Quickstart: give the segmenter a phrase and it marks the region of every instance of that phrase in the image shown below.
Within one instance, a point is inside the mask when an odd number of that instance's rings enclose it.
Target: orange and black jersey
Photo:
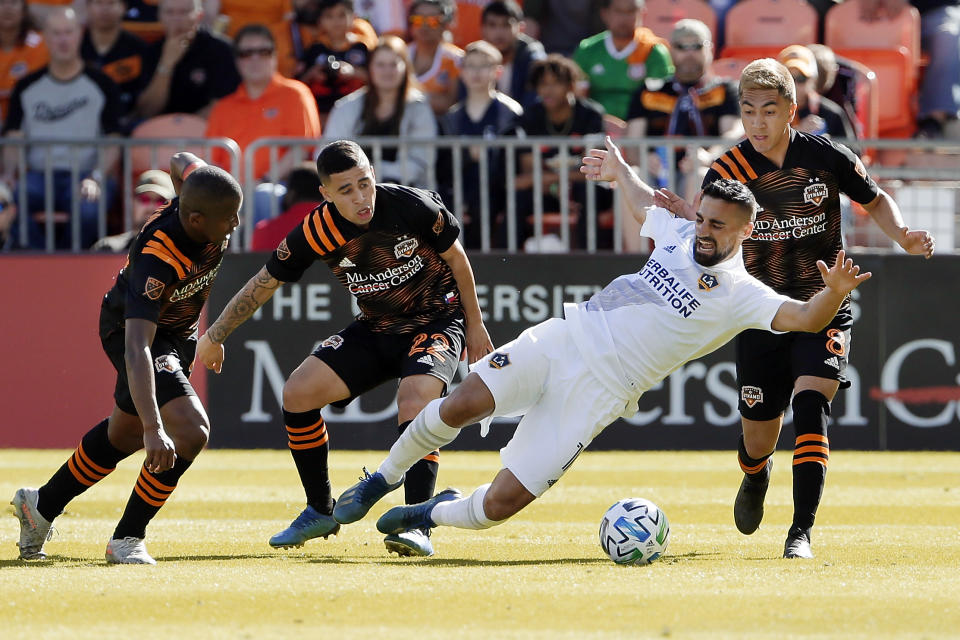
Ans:
[[[121,327],[127,318],[145,319],[157,324],[158,330],[186,339],[196,331],[202,308],[206,301],[228,243],[216,244],[195,242],[186,234],[179,217],[179,197],[147,220],[131,247],[126,263],[119,273],[115,285],[106,295],[103,305]]]
[[[877,185],[868,175],[860,159],[846,147],[825,138],[790,129],[790,140],[783,166],[779,168],[755,150],[749,140],[741,141],[712,164],[703,181],[704,185],[720,178],[733,179],[745,184],[752,192],[760,206],[753,235],[743,243],[743,257],[748,272],[778,292],[802,300],[807,300],[824,286],[815,263],[821,259],[831,266],[843,244],[841,229],[840,191],[862,205],[873,201],[879,193]]]
[[[460,226],[435,192],[393,184],[377,184],[373,216],[367,229],[360,228],[344,218],[332,203],[326,202],[316,208],[282,241],[266,264],[269,274],[283,282],[296,282],[314,261],[322,260],[356,299],[361,312],[358,318],[375,331],[394,334],[415,330],[435,320],[461,312],[459,291],[451,269],[439,254],[448,250],[458,238]]]

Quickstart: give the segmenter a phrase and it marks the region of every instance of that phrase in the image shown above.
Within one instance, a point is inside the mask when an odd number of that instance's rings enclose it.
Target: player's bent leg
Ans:
[[[525,487],[509,469],[501,469],[486,493],[483,503],[483,509],[487,518],[494,524],[501,522],[511,517],[535,500],[536,496]]]
[[[782,415],[772,420],[761,421],[742,419],[743,430],[738,449],[738,460],[744,475],[735,500],[734,509],[734,519],[738,530],[745,535],[750,535],[758,529],[763,518],[765,496],[768,489],[773,463],[772,455],[774,451],[782,422]],[[761,451],[766,452],[759,455],[750,455],[751,447],[754,452]]]

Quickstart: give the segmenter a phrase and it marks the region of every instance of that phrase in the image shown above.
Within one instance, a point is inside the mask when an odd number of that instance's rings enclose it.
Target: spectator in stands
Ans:
[[[338,99],[364,86],[367,80],[366,70],[369,51],[366,44],[350,30],[355,18],[352,0],[321,0],[317,27],[326,35],[324,41],[315,43],[306,50],[301,58],[297,77],[310,88],[315,98],[322,123]]]
[[[461,78],[467,89],[466,97],[451,108],[440,121],[442,134],[452,136],[473,136],[487,140],[516,135],[523,110],[519,103],[497,90],[498,76],[502,74],[502,55],[492,44],[481,40],[469,44],[465,50]],[[505,155],[502,149],[486,149],[482,145],[462,150],[462,173],[460,177],[463,184],[464,208],[460,211],[463,217],[464,245],[470,248],[478,248],[482,245],[481,190],[486,189],[488,196],[491,230],[496,217],[503,212],[505,201]],[[439,183],[447,187],[453,186],[452,161],[450,151],[440,153],[437,169]],[[488,174],[486,182],[480,182],[480,158],[484,153],[487,157]],[[440,191],[447,202],[453,202],[452,192],[447,188]]]
[[[526,33],[542,42],[548,53],[559,53],[567,56],[571,55],[579,42],[601,31],[605,28],[600,16],[601,0],[524,0],[523,7],[526,18]]]
[[[865,123],[861,122],[857,110],[857,72],[853,67],[848,59],[838,57],[830,47],[822,44],[807,44],[807,48],[813,53],[816,60],[818,76],[815,91],[822,96],[831,100],[840,106],[853,126],[856,137],[860,138],[865,137]]]
[[[404,36],[407,30],[407,14],[404,0],[357,0],[355,7],[357,15],[370,23],[378,34]]]
[[[237,90],[216,103],[211,111],[206,132],[206,137],[227,137],[236,141],[242,152],[257,138],[287,136],[301,138],[319,138],[321,129],[315,101],[307,86],[297,80],[285,78],[277,72],[277,59],[273,35],[265,25],[248,24],[237,33],[234,48],[237,64],[243,81]],[[263,148],[256,153],[253,162],[253,179],[263,183],[258,186],[254,205],[255,219],[259,221],[271,216],[270,194],[281,195],[276,193],[278,187],[270,179],[271,175],[282,176],[303,159],[301,149],[297,146],[293,151],[279,150],[278,163],[271,173],[269,149]],[[229,157],[224,149],[214,148],[212,158],[214,163],[228,169]]]
[[[175,197],[175,191],[171,178],[167,172],[157,169],[152,169],[142,173],[139,177],[134,192],[131,219],[131,228],[119,234],[104,237],[100,239],[92,246],[91,250],[97,252],[126,253],[129,249],[131,244],[149,217]]]
[[[543,44],[521,32],[523,21],[523,12],[514,0],[493,0],[482,11],[482,29],[483,39],[495,46],[501,52],[503,70],[497,82],[498,89],[518,102],[526,109],[536,101],[536,93],[528,82],[530,65],[534,62],[546,57]]]
[[[469,43],[482,39],[482,11],[491,0],[455,0],[453,4],[454,10],[453,18],[450,30],[453,44],[464,49]]]
[[[534,64],[531,70],[531,80],[540,100],[525,112],[521,122],[522,129],[530,137],[549,136],[576,138],[591,134],[602,136],[604,129],[604,111],[602,106],[588,99],[577,97],[575,87],[580,77],[580,69],[573,61],[558,54],[549,54],[547,58]],[[551,212],[560,211],[560,198],[571,199],[571,213],[578,214],[577,223],[579,246],[586,247],[586,189],[583,175],[579,170],[580,147],[570,149],[565,163],[556,148],[545,148],[542,154],[542,181],[544,210]],[[534,161],[532,151],[519,153],[518,172],[516,180],[518,204],[518,237],[521,241],[530,236],[532,229],[532,216],[526,216],[534,210]],[[598,211],[608,209],[613,202],[609,189],[601,188],[596,191]],[[567,194],[559,194],[560,176],[563,171],[567,173],[571,192]],[[598,235],[598,246],[609,248],[612,244],[612,234]]]
[[[287,190],[283,197],[283,212],[278,216],[269,220],[262,220],[256,224],[251,248],[255,251],[273,251],[293,228],[300,223],[308,213],[322,203],[322,197],[318,194],[321,186],[315,163],[305,162],[293,168],[285,179]]]
[[[416,77],[428,97],[434,113],[440,118],[457,101],[458,91],[458,82],[463,52],[460,48],[447,41],[448,31],[454,12],[452,0],[415,0],[410,4],[409,19],[411,42],[409,47],[410,55]]]
[[[437,124],[426,95],[417,88],[406,44],[397,36],[384,36],[370,54],[368,71],[369,81],[367,86],[337,101],[330,114],[323,133],[324,141],[365,136],[375,136],[419,138],[429,141],[437,136]],[[375,165],[378,182],[395,182],[419,187],[426,186],[428,167],[434,163],[435,153],[431,147],[414,145],[407,146],[405,156],[400,158],[397,146],[385,145],[379,162],[372,149],[364,149]]]
[[[138,113],[145,119],[164,113],[193,113],[206,118],[215,101],[235,91],[240,81],[230,44],[222,38],[213,34],[201,24],[203,14],[200,0],[159,0],[159,18],[165,30],[165,37],[150,47],[144,74],[150,79],[138,101]]]
[[[674,75],[665,80],[647,80],[633,95],[628,113],[627,137],[634,138],[671,136],[690,137],[724,137],[735,141],[742,136],[737,83],[731,79],[714,77],[711,71],[713,52],[710,29],[703,22],[692,19],[684,19],[677,22],[670,36],[670,49],[675,69]],[[696,156],[688,156],[685,149],[677,149],[677,173],[679,193],[685,193],[691,201],[698,189],[707,168],[724,149],[699,147]],[[631,231],[623,236],[630,242],[640,241],[639,228],[635,234],[630,226]],[[664,161],[658,154],[652,152],[650,165],[656,167]],[[625,216],[625,224],[632,225],[632,216]]]
[[[818,70],[815,57],[808,47],[800,45],[790,45],[780,52],[777,59],[790,71],[796,86],[797,113],[792,124],[796,129],[808,133],[847,139],[855,139],[855,132],[843,109],[833,101],[818,94],[816,88],[818,77]]]
[[[49,65],[24,77],[16,84],[11,98],[9,116],[0,135],[25,138],[36,141],[53,138],[83,138],[116,135],[119,131],[119,90],[113,81],[101,72],[87,67],[80,55],[82,28],[72,7],[54,8],[48,14],[43,36],[50,53]],[[53,201],[50,210],[66,214],[72,211],[73,192],[72,166],[78,169],[79,186],[80,242],[82,248],[89,247],[97,238],[100,197],[111,203],[116,190],[114,175],[119,157],[118,149],[110,146],[103,151],[99,165],[97,148],[62,145],[35,145],[28,148],[26,174],[28,211],[19,213],[27,216],[30,248],[42,248],[46,245],[43,231],[44,215],[34,216],[46,210],[45,169],[48,159],[53,170]],[[16,185],[17,148],[10,146],[4,149],[4,181],[9,185]],[[55,236],[55,248],[70,248],[72,216],[68,216]]]
[[[33,30],[31,18],[27,10],[27,0],[1,0],[0,5],[0,126],[5,120],[11,91],[19,79],[45,65],[48,60],[48,52],[40,34]]]
[[[126,8],[125,0],[88,0],[87,5],[88,20],[81,47],[81,55],[87,64],[99,69],[114,81],[119,88],[121,109],[120,119],[122,128],[127,131],[133,128],[132,118],[137,99],[145,86],[144,63],[148,47],[142,39],[122,29],[122,19]]]
[[[648,29],[641,26],[645,0],[603,0],[601,14],[607,30],[583,40],[573,54],[573,58],[587,76],[588,90],[590,98],[601,104],[608,113],[621,119],[626,119],[631,97],[646,78],[665,79],[674,72],[668,48]]]
[[[326,36],[318,25],[321,2],[325,0],[293,0],[293,11],[288,20],[270,26],[277,44],[278,66],[280,73],[287,77],[295,77],[302,58],[307,49],[317,43],[327,43]],[[350,31],[370,50],[377,45],[378,35],[370,23],[363,19],[355,16]]]

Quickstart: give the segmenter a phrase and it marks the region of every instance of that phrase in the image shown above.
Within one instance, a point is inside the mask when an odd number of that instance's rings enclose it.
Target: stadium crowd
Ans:
[[[671,0],[677,21],[651,23],[643,0],[307,0],[0,0],[0,136],[26,140],[137,136],[159,118],[186,113],[207,137],[233,139],[242,151],[259,138],[285,136],[326,141],[360,136],[399,137],[436,141],[438,136],[473,136],[484,140],[513,136],[573,138],[607,132],[638,138],[649,136],[741,137],[739,110],[735,75],[752,57],[776,56],[794,75],[798,97],[797,130],[843,138],[890,136],[960,139],[960,0],[844,0],[865,24],[891,23],[919,11],[924,59],[917,54],[917,105],[904,128],[876,129],[863,102],[864,64],[826,47],[829,13],[843,6],[830,0],[809,0],[817,18],[812,40],[749,48],[730,42],[728,13],[758,0]],[[124,216],[120,149],[28,144],[22,167],[20,145],[6,144],[0,162],[0,249],[43,249],[52,223],[55,248],[67,249],[78,232],[81,246],[122,250],[124,242],[103,242],[102,231],[125,233],[142,222],[142,214]],[[434,174],[442,197],[452,199],[455,166],[461,171],[465,246],[479,247],[480,210],[489,203],[492,246],[506,247],[506,171],[514,166],[517,239],[532,239],[532,202],[542,201],[545,212],[567,208],[575,223],[571,246],[585,247],[587,190],[581,173],[556,148],[520,149],[510,163],[503,148],[470,146],[455,163],[448,148],[385,145],[375,164],[379,179],[426,187]],[[293,219],[282,212],[312,201],[300,192],[283,199],[291,183],[301,185],[312,148],[278,149],[274,164],[267,149],[260,148],[252,165],[256,186],[254,246],[268,248],[257,236],[279,238]],[[720,148],[675,155],[681,189],[694,190]],[[155,174],[135,177],[133,199],[144,204],[166,191]],[[668,155],[653,152],[643,160],[652,184],[662,182]],[[600,248],[612,247],[611,216],[599,214],[594,231]],[[609,211],[614,200],[608,188],[596,190],[597,211]],[[228,154],[214,148],[212,162],[230,170]],[[21,239],[19,215],[26,216],[27,240]],[[479,179],[482,154],[488,180]],[[79,218],[69,214],[79,198]]]

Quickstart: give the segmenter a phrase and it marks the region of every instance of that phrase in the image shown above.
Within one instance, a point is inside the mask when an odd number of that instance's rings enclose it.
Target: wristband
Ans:
[[[197,160],[192,162],[182,171],[181,176],[181,180],[185,180],[194,170],[206,164],[201,160]]]

